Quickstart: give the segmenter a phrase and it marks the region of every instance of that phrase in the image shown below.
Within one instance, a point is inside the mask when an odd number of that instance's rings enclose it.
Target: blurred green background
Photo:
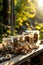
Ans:
[[[14,14],[13,18],[14,16],[13,20],[14,26],[13,24],[14,28],[14,35],[22,34],[22,32],[24,32],[26,30],[39,30],[40,32],[40,39],[43,39],[43,7],[39,7],[38,2],[38,0],[13,0],[14,2]],[[0,19],[0,43],[3,37],[7,37],[11,36],[11,22],[12,24],[11,19],[11,0],[7,1],[9,0],[3,1],[5,0],[0,0],[0,14],[1,12]]]

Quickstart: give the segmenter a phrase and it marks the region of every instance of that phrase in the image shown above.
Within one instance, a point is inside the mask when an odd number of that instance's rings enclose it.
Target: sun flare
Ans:
[[[38,4],[41,8],[43,5],[43,0],[38,0]]]

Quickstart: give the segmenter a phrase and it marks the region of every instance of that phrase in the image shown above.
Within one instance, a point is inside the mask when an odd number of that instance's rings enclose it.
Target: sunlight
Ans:
[[[41,7],[43,6],[43,0],[38,0],[38,4],[40,8]]]

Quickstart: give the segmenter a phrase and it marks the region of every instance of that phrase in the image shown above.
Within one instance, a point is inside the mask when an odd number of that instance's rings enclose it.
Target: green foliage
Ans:
[[[4,13],[3,6],[4,4],[3,3],[4,0],[0,0],[0,25],[1,27],[0,27],[0,42],[2,37],[6,37],[12,33],[10,33],[11,31],[10,31],[10,28],[9,25],[5,25],[3,24],[5,22],[5,24],[6,24],[8,21],[7,21],[7,18],[5,18],[5,20],[4,19],[3,13]],[[7,9],[5,13],[7,12]],[[5,14],[8,15],[8,14]],[[5,6],[6,6],[6,5]],[[5,21],[6,21],[6,22]]]
[[[16,35],[17,32],[23,31],[22,30],[25,30],[28,29],[28,30],[33,30],[33,29],[39,30],[40,32],[43,33],[43,23],[39,23],[40,20],[39,20],[39,18],[37,18],[36,16],[37,16],[37,14],[38,12],[36,11],[36,3],[37,3],[37,0],[14,0],[14,18],[16,18],[16,20],[14,19],[14,22],[15,22],[15,31],[16,33],[13,34]],[[4,37],[6,36],[6,37],[8,36],[11,35],[11,26],[8,25],[5,25],[2,23],[2,21],[5,22],[3,21],[3,17],[2,14],[0,15],[0,20],[1,20],[2,28],[3,28],[3,32],[2,35]],[[0,12],[2,12],[3,9],[3,6],[2,3],[3,3],[3,0],[0,0],[0,4],[2,5],[0,6]],[[11,5],[9,6],[10,9],[8,10],[8,15],[10,15],[11,14]],[[33,22],[34,21],[34,25],[32,24],[32,26],[31,26],[31,22]],[[42,34],[41,37],[43,37]],[[34,20],[34,19],[36,19]],[[6,22],[7,23],[7,21]],[[20,30],[18,31],[18,30]],[[41,14],[41,13],[40,13]],[[43,15],[43,14],[42,14]],[[39,16],[40,17],[40,16]],[[36,17],[36,18],[35,17]],[[38,19],[38,20],[37,19]],[[29,22],[30,22],[30,23]]]
[[[2,28],[3,26],[3,32],[2,37],[9,37],[7,36],[11,35],[11,29],[10,31],[11,27],[12,26],[5,25],[7,26],[3,25]]]
[[[25,20],[28,25],[27,20],[28,20],[35,17],[36,10],[35,9],[35,0],[33,3],[32,0],[14,0],[15,8],[15,13],[14,17],[16,14],[16,23],[15,21],[16,28],[17,28],[23,25],[23,21],[25,24]]]

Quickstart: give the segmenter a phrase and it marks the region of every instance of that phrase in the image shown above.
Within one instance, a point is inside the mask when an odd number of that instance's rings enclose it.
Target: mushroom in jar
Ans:
[[[38,41],[38,34],[36,33],[34,33],[34,35],[33,39],[35,43]]]

